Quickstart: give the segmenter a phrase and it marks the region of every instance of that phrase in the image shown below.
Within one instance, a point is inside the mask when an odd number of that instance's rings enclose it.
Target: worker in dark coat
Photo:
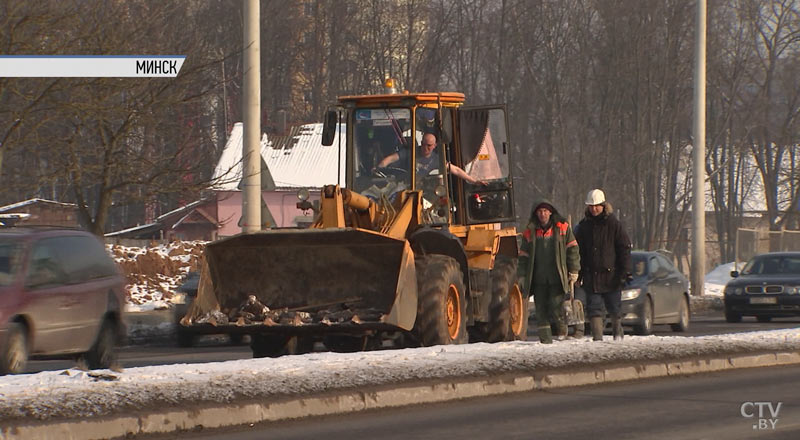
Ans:
[[[523,286],[533,293],[539,338],[542,343],[552,343],[551,323],[555,325],[559,340],[567,337],[567,327],[562,310],[565,293],[569,291],[569,283],[577,281],[580,268],[580,258],[577,244],[571,226],[558,212],[551,202],[543,200],[534,204],[528,224],[523,234],[519,258],[518,270]]]
[[[631,269],[631,241],[618,219],[614,216],[611,204],[607,202],[603,190],[595,189],[587,194],[585,217],[576,227],[575,234],[580,248],[581,283],[587,295],[587,311],[591,324],[593,340],[602,340],[605,311],[610,315],[614,339],[622,339],[623,335],[620,312],[621,308],[621,288],[632,280]]]

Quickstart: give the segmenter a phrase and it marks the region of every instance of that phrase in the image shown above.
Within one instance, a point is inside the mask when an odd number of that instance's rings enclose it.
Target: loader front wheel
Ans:
[[[416,263],[419,291],[417,315],[414,331],[423,346],[467,343],[465,289],[462,272],[456,260],[448,256],[431,254],[417,259]]]
[[[251,347],[253,355],[253,358],[278,357],[288,353],[287,346],[290,341],[289,337],[285,335],[274,334],[261,335],[263,334],[256,334],[251,336]]]
[[[492,284],[492,295],[489,313],[488,342],[494,342],[518,340],[525,340],[527,332],[527,301],[516,281],[517,261],[505,256],[498,256],[495,262],[495,266],[491,273]]]

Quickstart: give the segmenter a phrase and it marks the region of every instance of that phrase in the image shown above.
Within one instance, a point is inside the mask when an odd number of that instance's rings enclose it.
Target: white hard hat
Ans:
[[[586,205],[598,205],[604,203],[606,199],[604,194],[602,190],[598,189],[594,189],[589,191],[585,202]]]

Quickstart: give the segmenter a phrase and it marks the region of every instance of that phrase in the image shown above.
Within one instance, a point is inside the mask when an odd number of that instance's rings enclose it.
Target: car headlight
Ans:
[[[800,294],[800,286],[791,285],[787,285],[785,286],[784,287],[784,292],[790,294]]]
[[[724,291],[725,294],[732,295],[738,295],[743,293],[743,289],[744,288],[736,286],[738,287],[726,287]]]
[[[636,288],[638,289],[630,289],[622,290],[621,295],[622,302],[623,301],[636,299],[641,293],[641,289]]]

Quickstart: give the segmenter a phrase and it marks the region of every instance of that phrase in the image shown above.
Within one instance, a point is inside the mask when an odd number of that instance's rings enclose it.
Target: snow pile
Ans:
[[[719,265],[712,270],[712,271],[705,275],[705,295],[709,295],[722,296],[724,292],[724,288],[728,281],[732,279],[730,272],[735,269],[736,266],[734,262],[730,262]],[[740,269],[742,265],[740,262]]]
[[[705,275],[704,292],[704,296],[691,296],[691,309],[692,313],[701,313],[713,310],[722,310],[724,306],[723,298],[725,285],[731,280],[730,273],[735,267],[734,261],[716,266],[712,271]],[[739,266],[740,268],[744,265],[740,262]]]
[[[627,337],[622,341],[592,342],[588,339],[562,341],[551,345],[530,342],[486,343],[353,353],[313,353],[305,355],[208,363],[132,368],[122,372],[99,370],[89,372],[72,369],[61,372],[46,372],[0,378],[0,419],[4,422],[62,417],[81,418],[196,404],[216,404],[257,399],[264,401],[297,394],[311,395],[329,391],[458,377],[486,377],[506,373],[532,373],[537,370],[583,368],[593,363],[658,362],[746,352],[800,351],[800,333],[797,329],[781,330],[698,337]]]
[[[117,245],[108,245],[109,252],[122,269],[128,283],[126,288],[128,304],[127,311],[140,311],[158,309],[164,309],[170,307],[173,294],[188,272],[198,270],[200,259],[206,242],[194,241],[190,242],[177,241],[167,244],[161,244],[147,248],[129,247]]]

